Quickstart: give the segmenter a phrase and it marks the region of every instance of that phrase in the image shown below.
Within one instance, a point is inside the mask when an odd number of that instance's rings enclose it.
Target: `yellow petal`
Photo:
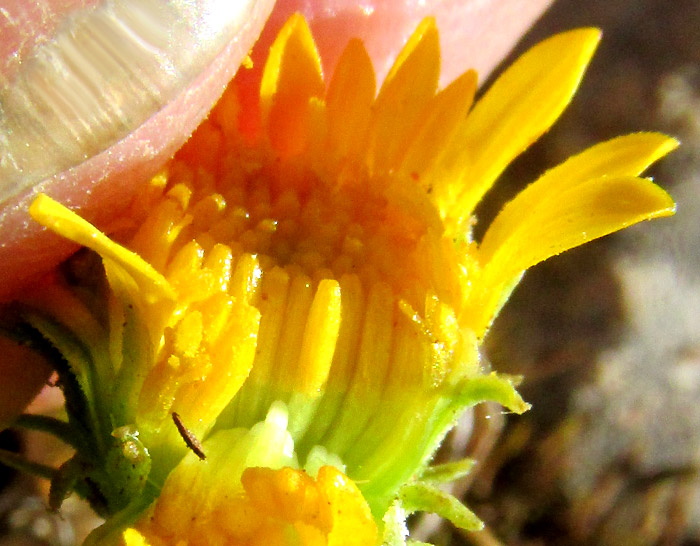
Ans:
[[[366,427],[367,422],[381,401],[383,390],[386,386],[386,379],[391,363],[391,351],[394,338],[395,305],[391,288],[382,282],[372,286],[367,297],[366,307],[358,351],[351,381],[347,389],[346,400],[363,400],[362,412],[358,412],[356,405],[344,402],[334,420],[335,424],[323,444],[326,448],[342,457]]]
[[[414,131],[414,127],[424,109],[436,93],[440,69],[440,56],[438,32],[433,18],[425,18],[407,42],[381,88],[374,106],[374,113],[367,158],[368,164],[372,170],[384,172],[395,168]]]
[[[266,273],[262,280],[261,292],[265,295],[259,306],[261,317],[257,349],[253,366],[248,383],[251,388],[243,389],[237,396],[240,405],[246,408],[252,419],[263,417],[270,403],[265,397],[258,393],[255,387],[266,385],[271,377],[278,371],[276,364],[276,357],[279,351],[281,334],[287,321],[285,312],[290,286],[290,275],[281,268],[276,267]]]
[[[136,530],[132,528],[127,528],[123,533],[123,541],[126,546],[149,546],[149,544],[146,540],[143,535]]]
[[[291,155],[300,151],[306,143],[309,136],[311,110],[308,102],[313,98],[321,98],[325,91],[320,60],[311,32],[303,16],[295,14],[287,22],[280,32],[271,49],[263,74],[260,93],[260,105],[263,122],[269,127],[268,135],[274,148],[283,155]]]
[[[276,519],[279,526],[287,522],[293,522],[314,523],[320,526],[325,533],[329,532],[331,523],[328,517],[323,518],[321,513],[326,507],[322,505],[322,496],[314,479],[302,470],[286,467],[278,469],[254,467],[245,469],[241,477],[241,482],[253,505],[261,512],[266,512]]]
[[[287,323],[283,325],[276,357],[276,365],[272,377],[276,375],[282,390],[294,390],[294,384],[297,377],[294,373],[300,364],[299,360],[301,355],[305,327],[314,298],[314,289],[313,284],[309,278],[303,275],[299,275],[293,279],[290,285],[285,313]]]
[[[508,164],[546,131],[559,116],[572,97],[595,50],[600,37],[600,31],[596,29],[579,29],[557,35],[535,46],[522,56],[494,83],[469,116],[463,130],[446,156],[442,166],[443,176],[454,184],[453,197],[442,205],[442,212],[454,229],[458,230],[470,217],[475,206]]]
[[[82,246],[92,249],[104,259],[112,260],[118,264],[134,278],[141,288],[147,300],[152,301],[159,299],[175,299],[175,292],[167,280],[148,263],[135,253],[114,242],[91,224],[59,203],[44,194],[40,194],[31,205],[29,211],[33,219],[56,233]]]
[[[675,211],[675,203],[665,191],[647,179],[624,176],[611,178],[603,177],[586,181],[560,193],[556,199],[548,199],[530,209],[529,214],[520,216],[519,221],[485,265],[478,279],[479,290],[470,301],[470,311],[465,315],[478,336],[483,334],[517,280],[524,270],[550,257],[643,220],[672,215]],[[513,207],[520,208],[519,197],[514,200]],[[523,193],[525,199],[529,199],[529,195]]]
[[[477,85],[477,73],[471,69],[458,78],[436,96],[423,114],[410,144],[403,155],[401,170],[411,177],[418,178],[418,182],[431,192],[437,188],[427,187],[428,182],[420,176],[426,168],[436,162],[442,154],[466,116],[472,104]]]
[[[311,394],[319,394],[321,388],[327,380],[336,345],[339,332],[341,312],[341,296],[339,283],[335,280],[325,279],[319,283],[316,294],[310,308],[304,332],[299,361],[299,368],[296,372],[295,390]]]
[[[640,174],[650,165],[677,147],[678,141],[665,135],[657,133],[637,133],[620,137],[598,144],[571,158],[546,173],[520,193],[517,198],[506,205],[488,229],[479,248],[479,258],[482,263],[489,261],[495,252],[514,231],[524,218],[529,216],[536,207],[542,206],[544,202],[559,200],[562,193],[571,190],[577,185],[595,178],[603,177],[636,176]]]
[[[261,106],[263,110],[269,109],[270,102],[277,92],[292,92],[314,96],[319,96],[313,91],[324,88],[320,61],[313,37],[303,16],[297,13],[290,17],[281,30],[270,49],[269,55],[265,65],[260,88]]]
[[[377,528],[369,508],[357,486],[348,478],[332,466],[324,466],[319,471],[317,479],[320,488],[325,492],[332,519],[332,529],[328,536],[328,546],[363,546],[377,544]]]
[[[365,144],[371,113],[371,106],[374,100],[376,91],[376,82],[373,66],[361,40],[351,40],[341,56],[330,83],[326,100],[329,126],[329,146],[333,162],[349,155],[356,155]]]
[[[365,294],[359,278],[355,275],[344,275],[339,281],[341,298],[341,319],[337,342],[327,383],[326,394],[322,399],[316,413],[315,417],[309,424],[309,428],[303,442],[308,445],[319,444],[324,434],[332,423],[344,404],[344,393],[348,384],[352,381],[361,338],[365,307]]]

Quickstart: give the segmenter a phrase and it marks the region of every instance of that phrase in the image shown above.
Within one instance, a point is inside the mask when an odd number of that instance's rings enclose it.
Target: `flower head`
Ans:
[[[674,213],[674,203],[664,191],[638,174],[677,145],[673,138],[644,132],[601,143],[544,174],[504,208],[478,245],[471,237],[474,208],[509,162],[548,129],[568,103],[599,40],[599,31],[587,28],[558,35],[534,47],[507,70],[475,106],[476,74],[468,72],[438,92],[439,46],[434,20],[426,19],[409,40],[377,94],[371,63],[361,41],[350,41],[329,83],[324,80],[311,32],[301,16],[291,17],[270,50],[261,83],[258,110],[242,119],[235,80],[206,121],[152,185],[148,216],[123,247],[44,195],[30,208],[34,219],[100,255],[107,286],[51,284],[26,301],[25,320],[59,349],[88,409],[77,444],[113,458],[115,465],[148,458],[138,474],[117,472],[128,498],[111,492],[113,477],[95,479],[113,517],[95,536],[96,540],[133,523],[124,536],[128,544],[287,544],[403,543],[405,514],[431,509],[466,527],[479,527],[471,513],[433,484],[463,473],[465,466],[427,467],[438,445],[463,409],[484,400],[495,400],[517,413],[528,409],[508,378],[487,371],[479,361],[479,346],[491,322],[526,269],[548,257],[641,220]],[[195,437],[201,441],[202,461],[186,447]],[[91,459],[91,464],[110,477],[110,469]]]

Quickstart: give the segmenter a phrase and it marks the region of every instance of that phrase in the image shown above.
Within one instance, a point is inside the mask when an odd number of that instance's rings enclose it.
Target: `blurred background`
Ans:
[[[487,531],[469,535],[424,521],[415,524],[437,544],[470,544],[478,546],[700,545],[700,308],[700,250],[696,242],[700,212],[700,0],[557,0],[505,64],[525,49],[555,32],[583,25],[603,28],[603,41],[577,97],[553,130],[512,166],[477,213],[482,221],[492,218],[502,204],[543,171],[595,142],[633,131],[658,130],[679,137],[683,146],[649,173],[678,201],[678,215],[638,226],[553,259],[529,272],[496,322],[487,342],[487,356],[495,369],[525,376],[521,391],[534,408],[522,417],[502,415],[499,408],[479,407],[471,435],[452,437],[452,449],[466,450],[480,460],[475,472],[461,485],[468,505],[487,523]],[[63,517],[46,511],[40,484],[0,468],[0,546],[25,545],[70,546],[95,522],[79,504],[66,503]],[[5,448],[37,450],[32,440],[3,431],[0,441]],[[464,429],[473,426],[467,417]]]

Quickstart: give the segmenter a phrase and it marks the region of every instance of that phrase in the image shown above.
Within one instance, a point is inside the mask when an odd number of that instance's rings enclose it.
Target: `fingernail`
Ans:
[[[137,128],[181,92],[237,35],[255,8],[256,0],[115,0],[98,2],[96,6],[79,8],[57,16],[62,18],[52,35],[35,40],[36,46],[16,61],[12,76],[0,82],[0,203],[45,179],[71,168],[105,150]]]

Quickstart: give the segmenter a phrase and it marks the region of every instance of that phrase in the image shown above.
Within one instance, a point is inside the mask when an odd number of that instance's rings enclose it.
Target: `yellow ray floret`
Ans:
[[[547,130],[559,116],[571,99],[596,48],[601,35],[599,29],[580,29],[556,35],[535,46],[516,61],[493,85],[470,113],[459,135],[437,166],[437,175],[452,186],[438,205],[450,229],[456,233],[463,230],[476,205],[507,165]]]
[[[100,231],[78,215],[61,205],[46,195],[41,194],[33,202],[29,211],[33,219],[58,234],[82,246],[92,249],[103,257],[118,264],[130,275],[138,281],[143,294],[144,299],[153,300],[165,298],[170,299],[175,299],[175,293],[167,281],[148,263],[135,253],[115,243]]]

